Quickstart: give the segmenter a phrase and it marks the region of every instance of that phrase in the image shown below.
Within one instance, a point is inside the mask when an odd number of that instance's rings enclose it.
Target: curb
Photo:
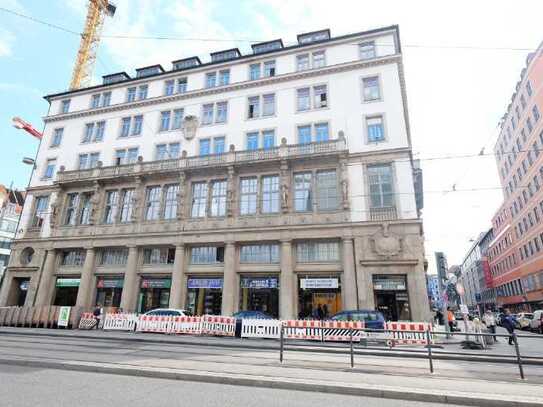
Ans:
[[[0,358],[0,364],[27,367],[34,367],[96,373],[153,378],[243,386],[326,393],[423,402],[487,407],[543,407],[543,401],[536,401],[532,399],[522,399],[516,398],[504,399],[504,395],[498,395],[499,399],[485,396],[480,394],[475,396],[452,392],[442,392],[415,390],[403,388],[394,389],[384,386],[360,384],[356,387],[315,381],[302,381],[290,378],[275,378],[260,376],[239,375],[210,372],[196,372],[140,367],[136,368],[128,365],[122,365],[73,362],[48,361],[44,360],[8,358]]]

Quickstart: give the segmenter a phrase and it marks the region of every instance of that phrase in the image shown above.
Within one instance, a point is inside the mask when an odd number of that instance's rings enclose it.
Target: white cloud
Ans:
[[[12,48],[15,38],[15,37],[11,32],[4,29],[0,28],[0,57],[12,56]]]

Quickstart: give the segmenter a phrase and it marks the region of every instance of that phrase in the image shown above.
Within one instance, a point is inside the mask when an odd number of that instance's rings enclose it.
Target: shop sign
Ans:
[[[374,279],[373,284],[375,290],[406,290],[406,283],[404,278],[391,278],[389,279]]]
[[[218,289],[222,289],[223,285],[223,278],[212,278],[208,279],[200,278],[189,278],[186,286],[190,289],[201,288]]]
[[[29,282],[30,282],[29,280],[25,280],[21,282],[19,287],[21,291],[27,291],[29,286]]]
[[[67,307],[64,306],[60,307],[58,319],[57,324],[58,327],[67,327],[69,323],[69,320],[71,307]]]
[[[241,288],[262,289],[272,289],[270,288],[276,289],[278,286],[278,278],[250,278],[246,277],[241,279]]]
[[[337,278],[306,278],[300,280],[300,287],[303,289],[318,289],[322,288],[329,289],[334,289],[339,287],[339,282]]]
[[[171,279],[143,279],[141,284],[141,288],[170,288],[171,286]]]
[[[408,301],[408,294],[405,292],[399,292],[397,293],[396,294],[396,300],[399,301]]]
[[[122,288],[123,286],[124,280],[122,279],[99,279],[97,283],[97,288]]]
[[[80,283],[80,279],[78,278],[57,278],[56,283],[56,287],[79,287]]]

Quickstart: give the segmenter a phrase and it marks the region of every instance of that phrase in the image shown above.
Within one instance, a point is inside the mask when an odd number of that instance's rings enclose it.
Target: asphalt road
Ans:
[[[178,381],[137,377],[130,377],[104,374],[30,368],[26,367],[5,366],[0,364],[0,405],[4,407],[94,407],[123,406],[138,407],[165,406],[224,407],[235,406],[282,407],[287,406],[328,407],[332,406],[353,407],[414,407],[445,406],[444,404],[426,403],[306,392]],[[447,407],[455,407],[447,403]]]

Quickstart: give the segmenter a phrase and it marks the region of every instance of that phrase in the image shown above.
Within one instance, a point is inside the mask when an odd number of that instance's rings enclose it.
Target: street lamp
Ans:
[[[38,131],[29,123],[18,117],[13,117],[12,120],[12,124],[15,128],[26,131],[28,133],[34,137],[40,140],[42,139],[43,135],[43,134]]]
[[[29,157],[23,157],[22,161],[23,163],[29,165],[33,165],[31,166],[35,165],[35,160]]]

